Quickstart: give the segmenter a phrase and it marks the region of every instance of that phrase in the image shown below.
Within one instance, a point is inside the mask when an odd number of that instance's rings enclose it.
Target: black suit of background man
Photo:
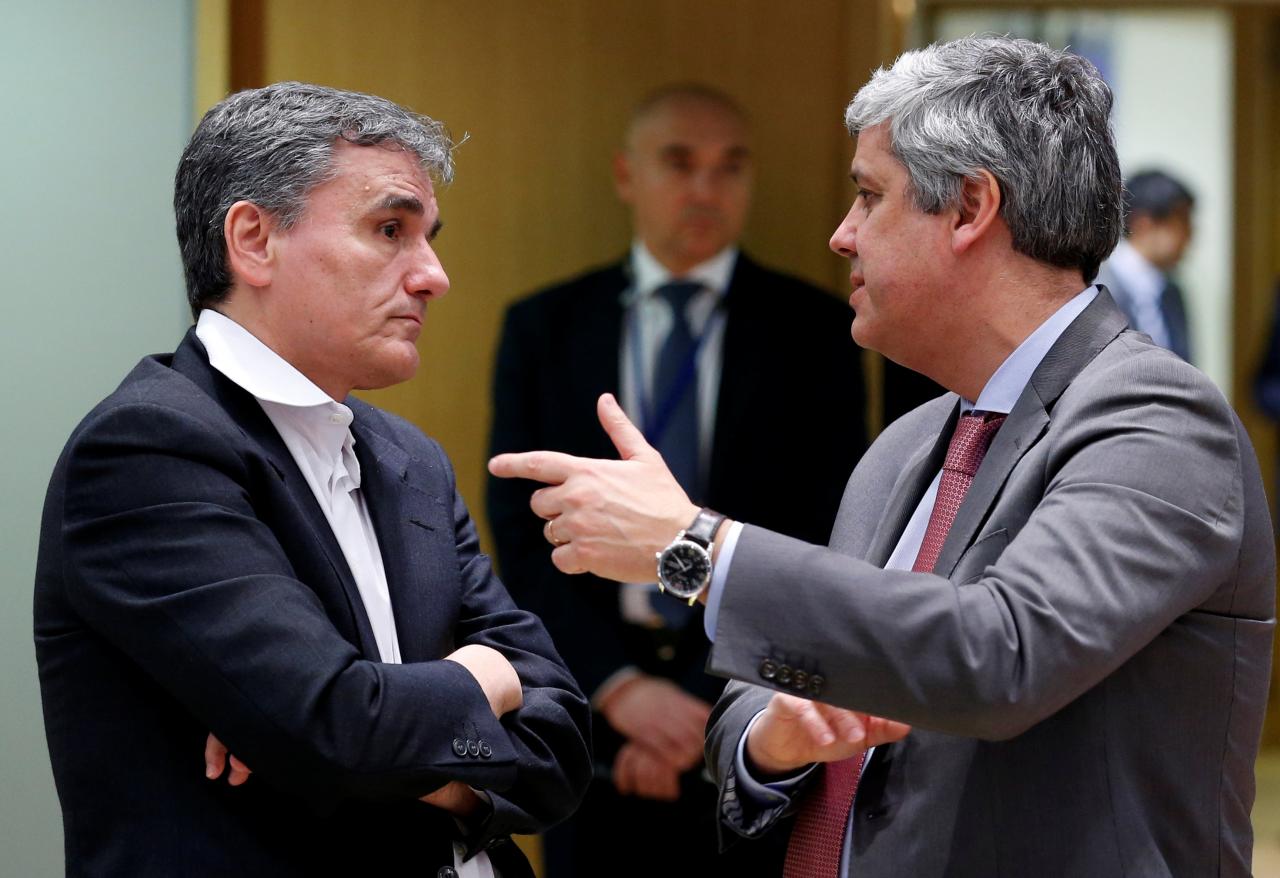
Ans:
[[[569,578],[552,567],[541,523],[527,509],[532,483],[490,480],[488,506],[500,568],[518,604],[541,615],[566,662],[598,709],[592,725],[597,773],[584,805],[568,823],[545,836],[550,878],[599,874],[603,862],[611,875],[780,875],[782,846],[775,840],[737,844],[723,856],[716,853],[715,790],[703,777],[701,742],[706,713],[725,683],[704,673],[708,649],[699,606],[691,624],[658,628],[629,622],[620,606],[620,586],[588,576]],[[678,87],[659,92],[638,107],[625,150],[614,162],[619,194],[632,210],[636,239],[632,256],[516,302],[507,315],[499,350],[494,393],[493,453],[545,448],[591,457],[616,455],[594,414],[598,395],[622,391],[621,355],[636,250],[641,246],[676,279],[734,246],[749,207],[750,171],[746,129],[739,109],[723,95],[702,88]],[[700,502],[731,516],[763,521],[787,534],[821,543],[828,538],[847,476],[866,446],[860,351],[849,338],[850,310],[840,300],[794,278],[771,271],[738,254],[720,305],[724,321],[714,425],[711,451]],[[677,768],[662,763],[684,760],[629,723],[640,712],[657,724],[698,715],[692,758]],[[640,674],[612,687],[623,668]],[[653,771],[645,783],[631,756]],[[678,801],[667,800],[678,782]]]

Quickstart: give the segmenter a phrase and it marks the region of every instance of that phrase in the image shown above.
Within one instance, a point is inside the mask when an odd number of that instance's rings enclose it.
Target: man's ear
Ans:
[[[962,185],[959,209],[956,218],[952,236],[953,253],[959,254],[967,250],[977,242],[990,234],[993,225],[999,217],[1002,195],[998,181],[988,170],[979,170],[977,177],[965,178]]]
[[[613,179],[616,193],[621,201],[625,204],[630,204],[632,200],[632,171],[630,157],[625,151],[618,151],[613,156],[612,165]]]
[[[229,208],[224,221],[224,233],[230,270],[233,278],[254,287],[266,287],[271,281],[274,268],[273,251],[271,237],[278,230],[273,218],[257,205],[247,201],[238,201]]]

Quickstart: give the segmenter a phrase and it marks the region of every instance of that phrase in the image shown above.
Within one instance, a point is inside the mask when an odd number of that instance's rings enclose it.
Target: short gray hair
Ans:
[[[174,202],[177,235],[182,258],[188,299],[193,315],[226,297],[231,285],[223,227],[228,209],[238,201],[249,201],[270,213],[286,230],[300,219],[312,189],[333,178],[332,153],[338,140],[361,146],[392,145],[415,155],[424,171],[443,184],[452,178],[452,141],[442,124],[380,97],[298,82],[283,82],[231,95],[206,112],[182,155],[176,172]]]
[[[1017,252],[1058,267],[1079,268],[1087,283],[1093,280],[1103,259],[1115,248],[1122,226],[1121,175],[1110,123],[1112,93],[1089,60],[1033,42],[1007,37],[968,37],[904,53],[890,68],[877,70],[848,106],[844,120],[852,136],[887,121],[892,151],[909,173],[909,193],[918,209],[934,214],[959,205],[963,180],[988,170],[998,182],[1002,197],[1001,211]]]

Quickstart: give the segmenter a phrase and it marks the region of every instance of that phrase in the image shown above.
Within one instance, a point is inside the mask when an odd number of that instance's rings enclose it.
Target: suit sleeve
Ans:
[[[67,451],[63,517],[64,569],[68,600],[90,626],[130,658],[255,771],[255,778],[289,791],[324,811],[346,797],[389,798],[418,797],[454,779],[492,790],[524,789],[522,750],[539,744],[522,723],[499,724],[474,678],[458,664],[441,660],[401,666],[368,661],[334,628],[314,591],[299,579],[270,525],[259,517],[250,486],[275,477],[262,457],[247,453],[241,437],[227,435],[228,426],[181,407],[129,401],[94,414],[79,431]],[[451,743],[461,734],[490,740],[493,752],[487,761],[457,756]],[[536,729],[549,709],[537,696],[529,713]],[[475,575],[473,590],[498,587]],[[500,627],[495,643],[512,635]]]
[[[1242,595],[1259,593],[1253,581],[1236,589],[1247,527],[1256,538],[1258,510],[1245,511],[1242,466],[1253,466],[1249,449],[1224,399],[1199,375],[1165,355],[1131,357],[1063,396],[1033,471],[1014,471],[1022,481],[1004,492],[1023,492],[1027,516],[1001,519],[999,500],[981,537],[970,548],[969,575],[954,582],[932,574],[882,570],[863,561],[749,526],[743,530],[725,586],[710,667],[716,672],[772,688],[784,688],[762,671],[766,657],[796,663],[825,678],[819,699],[954,735],[996,740],[1018,735],[1092,688],[1184,614],[1201,606],[1225,613],[1267,615],[1261,606],[1250,608]]]
[[[515,757],[516,773],[513,784],[489,789],[493,812],[480,833],[469,840],[474,850],[490,840],[514,833],[533,834],[569,816],[584,794],[591,772],[589,746],[589,708],[572,676],[559,658],[541,621],[534,614],[518,608],[493,572],[488,557],[481,552],[475,527],[453,481],[452,471],[442,451],[438,453],[454,489],[455,533],[463,589],[463,611],[455,632],[460,643],[479,644],[495,648],[511,662],[522,682],[523,706],[500,719]]]
[[[530,497],[538,485],[529,481],[487,478],[487,508],[501,575],[518,604],[542,618],[559,650],[589,698],[612,673],[631,663],[623,646],[625,634],[618,607],[618,585],[587,574],[570,578],[556,569],[550,559],[551,548],[543,536],[543,523],[529,508]],[[554,406],[545,404],[557,377],[547,358],[551,330],[543,312],[530,301],[508,310],[499,344],[493,387],[493,419],[490,454],[544,449],[570,451],[574,449],[557,448],[545,420],[554,416]]]

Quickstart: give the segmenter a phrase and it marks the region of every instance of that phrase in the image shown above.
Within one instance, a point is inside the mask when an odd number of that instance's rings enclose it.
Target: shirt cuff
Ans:
[[[738,540],[744,526],[742,522],[736,521],[731,524],[714,564],[712,578],[708,588],[707,600],[704,613],[704,630],[709,640],[714,642],[716,627],[722,592],[736,546]]]
[[[801,787],[817,767],[817,763],[811,764],[793,774],[774,781],[762,782],[753,777],[746,763],[745,744],[751,730],[764,711],[760,711],[748,723],[738,743],[735,758],[735,766],[739,779],[739,795],[764,808],[772,807],[785,802]]]
[[[741,837],[755,838],[767,831],[793,808],[796,796],[806,785],[817,765],[812,765],[795,775],[771,783],[762,783],[752,777],[748,771],[745,758],[745,743],[752,727],[760,716],[758,712],[748,724],[738,743],[733,766],[722,786],[719,806],[721,823]]]

